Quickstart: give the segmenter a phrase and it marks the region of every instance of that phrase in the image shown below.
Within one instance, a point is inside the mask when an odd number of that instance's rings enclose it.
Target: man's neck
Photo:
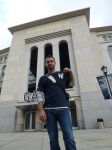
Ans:
[[[48,73],[51,74],[55,72],[55,68],[54,70],[48,70]]]

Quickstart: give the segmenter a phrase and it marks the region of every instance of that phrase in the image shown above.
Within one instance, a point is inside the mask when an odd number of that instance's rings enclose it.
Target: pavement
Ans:
[[[48,135],[47,132],[22,132],[20,133],[0,133],[0,150],[50,150],[49,143]],[[77,150],[112,150],[112,128],[109,128],[105,129],[94,129],[74,130],[74,135],[77,146]],[[59,131],[59,143],[60,141],[61,150],[65,150],[63,140],[61,131]]]

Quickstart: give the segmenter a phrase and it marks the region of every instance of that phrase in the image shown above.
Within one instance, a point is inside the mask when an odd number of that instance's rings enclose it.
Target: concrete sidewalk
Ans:
[[[49,141],[48,137],[47,132],[25,132],[21,133],[0,133],[0,150],[50,150],[49,145]],[[74,130],[74,134],[77,145],[77,149],[80,150],[112,150],[112,128],[107,128],[109,129],[99,129],[81,130]],[[59,132],[59,139],[61,147],[61,150],[65,150],[63,142],[63,140],[61,132]]]

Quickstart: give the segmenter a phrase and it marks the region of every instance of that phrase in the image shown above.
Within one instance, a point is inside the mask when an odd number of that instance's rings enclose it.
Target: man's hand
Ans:
[[[45,123],[47,118],[46,115],[45,111],[43,110],[45,109],[43,109],[39,111],[39,119],[43,122]]]
[[[70,73],[73,71],[69,68],[67,67],[66,66],[63,70],[64,73],[68,73],[66,72]]]
[[[71,69],[67,67],[66,66],[63,70],[64,73],[69,73],[70,75],[70,79],[72,83],[69,83],[73,85],[72,86],[76,85],[74,83],[74,79],[75,81],[73,73]]]
[[[46,122],[47,116],[46,118],[46,114],[43,108],[43,103],[44,102],[40,101],[37,106],[38,111],[39,115],[39,118],[42,122]]]

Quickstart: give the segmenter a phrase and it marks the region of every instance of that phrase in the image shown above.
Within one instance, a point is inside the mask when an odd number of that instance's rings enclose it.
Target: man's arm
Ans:
[[[75,79],[73,73],[71,69],[67,67],[66,66],[63,70],[64,73],[69,73],[70,74],[70,78],[71,82],[70,80],[70,86],[75,86]]]
[[[37,89],[37,93],[36,91],[37,96],[36,96],[38,104],[37,105],[37,109],[39,114],[39,118],[42,122],[46,122],[46,114],[43,108],[43,105],[45,100],[44,93],[40,91]]]
[[[38,104],[37,105],[37,110],[39,114],[39,118],[42,122],[46,122],[46,114],[44,110],[43,105],[45,101],[44,88],[43,84],[44,78],[45,77],[41,77],[39,80],[38,87],[36,91],[37,96],[36,96]]]
[[[39,118],[42,122],[46,122],[46,118],[47,120],[46,115],[46,114],[43,108],[43,101],[40,101],[37,105],[37,109],[39,114]]]

